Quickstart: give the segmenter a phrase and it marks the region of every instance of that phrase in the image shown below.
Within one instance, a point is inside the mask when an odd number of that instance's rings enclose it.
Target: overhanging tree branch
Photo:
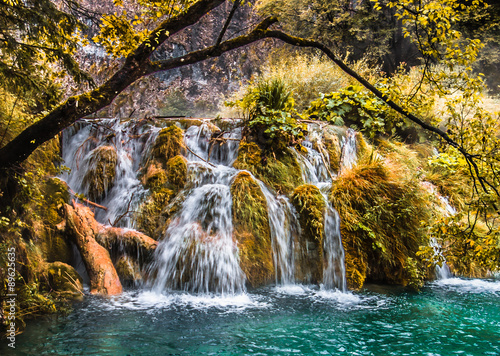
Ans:
[[[498,191],[482,177],[474,156],[468,152],[445,132],[423,121],[393,101],[335,56],[333,52],[322,43],[289,35],[279,31],[267,29],[279,20],[275,17],[270,17],[264,20],[249,33],[223,42],[220,35],[215,45],[207,48],[189,53],[184,56],[160,61],[150,62],[149,58],[154,51],[173,34],[199,21],[201,17],[226,1],[224,0],[199,0],[182,14],[163,21],[126,59],[124,64],[109,80],[99,87],[87,93],[77,96],[73,96],[56,108],[42,119],[29,127],[13,140],[0,150],[0,168],[12,167],[27,158],[35,149],[80,118],[91,114],[110,104],[116,96],[131,84],[140,78],[150,74],[196,63],[211,58],[217,57],[224,53],[266,38],[275,38],[294,46],[315,48],[321,51],[345,72],[356,80],[394,110],[423,128],[438,135],[447,143],[458,150],[472,167],[472,178],[479,181],[483,191],[489,193],[488,184],[498,196]],[[227,26],[232,17],[230,13],[224,27]],[[226,33],[223,27],[222,36]]]

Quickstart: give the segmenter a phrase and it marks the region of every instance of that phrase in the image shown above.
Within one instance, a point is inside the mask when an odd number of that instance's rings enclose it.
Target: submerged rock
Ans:
[[[125,256],[121,256],[115,264],[116,270],[120,279],[122,284],[126,286],[134,285],[142,280],[142,275],[140,271],[140,267],[138,263],[133,259],[129,256],[123,255]]]

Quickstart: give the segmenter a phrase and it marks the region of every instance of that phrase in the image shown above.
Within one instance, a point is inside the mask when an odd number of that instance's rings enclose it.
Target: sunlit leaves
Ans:
[[[147,40],[153,30],[163,21],[181,13],[196,1],[192,0],[164,0],[160,1],[150,0],[139,0],[133,1],[113,0],[117,10],[114,14],[107,14],[102,17],[99,34],[93,38],[93,41],[103,46],[107,53],[115,57],[125,57],[141,43],[148,45]]]

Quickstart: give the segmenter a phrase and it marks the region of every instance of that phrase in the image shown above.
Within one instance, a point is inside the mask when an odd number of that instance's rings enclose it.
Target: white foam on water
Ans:
[[[152,310],[165,309],[177,307],[190,307],[194,309],[209,309],[214,308],[226,311],[241,311],[250,308],[266,308],[270,305],[256,297],[243,293],[230,295],[210,294],[172,293],[157,293],[153,291],[142,291],[140,292],[126,292],[119,296],[113,297],[102,304],[104,308],[110,310],[118,309],[137,310]]]
[[[281,285],[276,287],[275,290],[277,293],[289,295],[303,295],[311,292],[311,288],[307,286],[302,285],[298,284],[289,284],[285,285]]]
[[[327,289],[321,288],[317,291],[311,296],[314,301],[333,301],[340,304],[347,305],[356,305],[361,303],[368,298],[363,298],[359,295],[354,294],[350,292],[344,292],[340,290],[336,289]]]
[[[493,293],[500,292],[500,281],[494,280],[474,279],[452,278],[448,278],[446,279],[438,280],[432,283],[432,285],[440,286],[445,287],[452,288],[460,292],[478,293],[491,292]]]

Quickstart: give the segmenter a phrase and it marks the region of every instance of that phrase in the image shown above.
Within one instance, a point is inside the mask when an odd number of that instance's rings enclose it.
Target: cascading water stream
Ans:
[[[341,143],[341,156],[339,174],[345,169],[350,169],[356,164],[357,160],[356,135],[356,131],[348,127],[345,134],[342,138]]]
[[[442,253],[442,247],[435,237],[431,237],[430,242],[430,246],[433,248],[435,256],[437,256],[442,260],[441,265],[436,264],[435,269],[435,276],[437,280],[442,280],[451,278],[453,276],[445,258]],[[438,199],[441,205],[440,209],[442,216],[452,216],[457,213],[456,209],[451,205],[448,198],[441,195],[433,184],[429,182],[422,182],[421,184],[431,193],[435,195]]]
[[[276,284],[286,285],[294,283],[294,273],[295,269],[293,252],[294,250],[293,242],[296,236],[300,236],[300,227],[295,210],[287,197],[280,195],[275,197],[267,187],[261,182],[257,180],[262,192],[266,199],[273,251],[273,259],[275,268]]]
[[[344,250],[342,245],[340,229],[340,218],[337,211],[333,207],[328,198],[328,194],[332,183],[328,169],[324,163],[329,161],[329,157],[322,157],[322,153],[315,150],[311,141],[306,141],[302,144],[307,148],[307,155],[302,155],[295,151],[296,156],[301,167],[303,180],[307,183],[318,187],[323,196],[326,206],[324,217],[324,256],[323,287],[330,289],[337,288],[342,291],[346,291],[345,258]],[[355,131],[348,129],[346,134],[347,138],[343,139],[342,154],[343,159],[341,163],[345,167],[352,167],[356,161]],[[308,129],[310,133],[309,140],[315,140],[321,146],[321,135],[310,125]]]
[[[104,191],[103,196],[96,199],[96,203],[106,206],[107,210],[97,209],[95,215],[97,220],[103,223],[128,228],[133,228],[133,221],[130,212],[134,211],[147,192],[143,187],[137,177],[136,173],[139,167],[145,147],[149,146],[154,137],[155,129],[141,127],[137,127],[133,122],[123,122],[108,119],[100,120],[99,124],[89,121],[84,121],[79,124],[84,126],[72,135],[64,134],[62,148],[64,163],[69,169],[71,173],[65,173],[60,177],[65,180],[74,192],[88,196],[91,184],[90,179],[86,179],[89,170],[95,169],[96,161],[93,156],[97,150],[108,147],[116,153],[116,164],[114,170],[114,181],[112,185],[105,181],[108,179],[106,172],[96,172],[104,181],[104,185],[110,187]]]
[[[193,125],[184,133],[184,140],[187,150],[189,185],[192,186],[178,213],[169,225],[164,238],[160,243],[155,254],[155,260],[151,267],[153,276],[152,289],[157,292],[161,292],[165,289],[179,289],[192,292],[231,294],[245,292],[245,277],[239,265],[238,250],[232,238],[233,234],[230,183],[239,170],[230,167],[236,156],[237,145],[231,142],[220,146],[216,155],[215,165],[208,164],[210,134],[210,127],[204,124],[198,127]],[[239,135],[238,131],[231,135]]]
[[[231,185],[234,178],[240,171],[231,166],[237,157],[241,129],[234,129],[219,138],[221,144],[213,144],[212,134],[215,127],[208,122],[198,126],[191,126],[184,133],[184,143],[186,147],[183,153],[187,160],[188,178],[186,186],[175,201],[183,200],[161,239],[149,269],[150,275],[148,284],[156,293],[171,289],[205,293],[236,294],[245,292],[245,276],[239,264],[239,253],[233,234]],[[133,121],[101,120],[97,123],[89,119],[65,134],[63,138],[63,152],[66,165],[71,169],[71,173],[63,175],[73,191],[87,195],[91,189],[85,174],[97,168],[93,155],[100,150],[115,152],[113,178],[106,177],[107,172],[96,172],[104,181],[105,191],[94,201],[107,207],[107,211],[96,209],[96,218],[100,223],[134,229],[133,213],[148,194],[137,176],[142,164],[147,161],[160,129],[150,125],[135,125]],[[305,140],[304,144],[308,149],[307,155],[297,154],[305,182],[316,185],[321,191],[327,204],[324,219],[324,263],[323,284],[325,288],[345,290],[344,252],[341,244],[339,215],[329,203],[327,197],[332,175],[328,170],[329,158],[313,148],[313,143]],[[273,193],[264,183],[254,177],[266,199],[272,245],[276,284],[286,285],[295,283],[295,271],[294,242],[301,236],[297,213],[287,197]],[[344,166],[354,164],[355,142],[353,134],[343,141],[342,151]],[[311,136],[319,143],[322,135],[311,129]],[[113,180],[109,185],[107,179]]]

